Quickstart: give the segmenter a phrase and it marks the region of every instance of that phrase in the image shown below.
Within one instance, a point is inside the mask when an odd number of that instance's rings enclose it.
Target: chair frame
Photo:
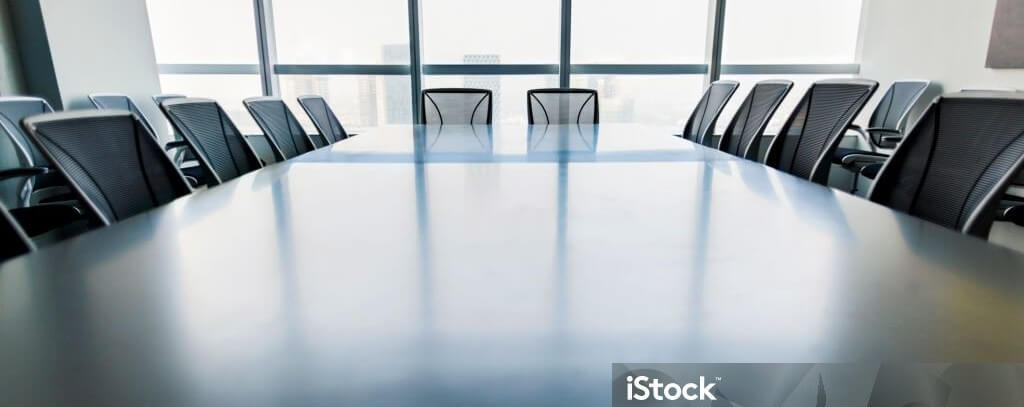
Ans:
[[[829,137],[824,146],[824,150],[820,153],[807,179],[818,184],[827,185],[833,155],[847,129],[850,125],[863,110],[867,103],[877,90],[879,85],[877,81],[865,79],[825,79],[813,83],[802,96],[796,107],[790,114],[785,123],[768,147],[764,164],[784,172],[791,173],[787,170],[781,170],[781,157],[783,145],[780,140],[784,139],[802,110],[805,103],[810,103],[813,93],[817,86],[834,84],[855,85],[867,86],[868,91],[864,98],[864,102],[860,104],[850,117],[849,121],[841,126],[835,126],[836,130]],[[795,140],[798,144],[801,140]]]
[[[284,102],[282,98],[270,96],[260,96],[247,98],[243,100],[243,104],[260,128],[268,142],[275,157],[278,162],[287,160],[275,137],[270,134],[271,132],[260,117],[260,114],[256,112],[253,104],[261,102],[280,102],[287,111],[298,124],[310,149],[308,152],[314,151],[319,147],[301,125],[289,107]]]
[[[539,93],[544,94],[589,94],[588,99],[583,102],[580,107],[575,124],[580,125],[580,119],[584,110],[588,103],[592,100],[594,104],[594,118],[593,123],[585,123],[596,125],[600,123],[600,118],[599,95],[597,90],[581,88],[540,88],[527,90],[527,109],[528,125],[535,125],[533,113],[533,105],[532,101],[535,99],[542,109],[549,122],[544,124],[552,124],[543,103],[535,95]]]
[[[191,131],[186,131],[168,110],[171,106],[182,104],[211,103],[216,106],[220,114],[224,115],[232,127],[241,139],[244,146],[255,161],[258,169],[265,167],[255,150],[249,142],[247,138],[237,127],[217,101],[205,98],[177,98],[166,100],[160,105],[161,109],[168,118],[174,128],[182,137],[192,151],[195,152],[195,157],[209,177],[211,186],[221,184],[225,182],[216,171],[206,155],[203,149],[199,148],[200,143],[191,136]]]
[[[710,141],[714,135],[716,124],[725,108],[733,96],[740,86],[739,81],[725,80],[718,80],[710,84],[703,92],[698,100],[698,104],[690,114],[683,128],[681,137],[695,143],[706,146],[710,146]],[[717,110],[712,121],[706,130],[701,134],[696,135],[696,139],[692,140],[687,139],[686,134],[686,130],[690,128],[696,118],[697,113],[697,109],[700,105],[700,103],[706,96],[710,98],[710,93],[715,84],[722,85],[732,85],[722,104]],[[705,105],[705,109],[701,116],[701,120],[706,116],[708,107]]]
[[[426,125],[427,100],[429,99],[431,103],[438,112],[441,119],[440,125],[444,125],[443,115],[440,114],[440,109],[430,96],[428,95],[432,93],[467,94],[475,94],[479,93],[484,95],[477,104],[470,117],[472,123],[472,118],[476,116],[476,111],[485,99],[488,100],[486,121],[482,124],[488,125],[492,125],[494,100],[492,91],[487,89],[471,88],[430,88],[421,90],[421,98],[420,125]]]
[[[769,108],[769,112],[758,126],[752,139],[748,142],[746,146],[740,146],[741,152],[740,157],[746,159],[756,161],[760,152],[753,149],[756,144],[760,148],[760,141],[772,119],[777,113],[779,108],[792,90],[794,83],[788,80],[764,80],[756,83],[747,96],[741,103],[741,107],[746,103],[748,98],[755,96],[754,92],[758,85],[780,85],[784,86],[784,90],[775,103]],[[730,121],[716,148],[723,152],[723,147],[728,138],[732,137],[732,133],[738,123],[739,116],[734,115]],[[753,109],[752,105],[749,109]]]
[[[346,130],[326,99],[318,95],[302,95],[296,98],[297,101],[311,121],[319,133],[319,136],[323,139],[325,144],[322,147],[328,146],[337,142],[343,141],[356,135]],[[328,114],[334,118],[339,124],[341,132],[346,136],[341,139],[334,141],[328,140],[327,134],[324,129],[304,101],[316,99],[323,101]]]

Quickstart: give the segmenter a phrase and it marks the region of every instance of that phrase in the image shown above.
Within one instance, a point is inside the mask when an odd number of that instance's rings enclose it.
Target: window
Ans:
[[[740,80],[741,86],[724,112],[718,126],[719,131],[723,131],[732,115],[757,81],[769,79],[787,79],[794,82],[793,88],[766,129],[767,134],[776,134],[811,84],[820,79],[852,77],[860,71],[856,63],[856,50],[862,0],[832,0],[828,1],[810,0],[729,0],[726,7],[723,47],[723,79]],[[770,73],[758,65],[777,65]]]
[[[272,2],[277,51],[277,64],[400,64],[407,65],[409,61],[408,16],[406,0],[287,0]]]
[[[425,64],[557,64],[559,60],[560,17],[560,0],[548,0],[486,1],[474,0],[421,0],[422,26],[422,56]]]
[[[408,0],[217,0],[147,0],[163,91],[218,99],[243,131],[258,132],[240,101],[270,88],[288,104],[309,132],[315,130],[295,99],[304,94],[322,95],[349,128],[412,123],[418,112],[422,87],[482,87],[494,91],[494,123],[526,123],[526,91],[536,88],[557,87],[568,75],[568,85],[599,91],[602,122],[637,122],[682,126],[704,91],[711,65],[721,66],[720,77],[741,81],[741,86],[718,123],[722,130],[751,87],[761,79],[791,79],[797,84],[767,129],[775,132],[811,82],[819,79],[856,76],[860,71],[855,56],[863,0],[728,0],[723,20],[712,18],[715,0],[644,0],[638,3],[615,0],[573,0],[568,20],[562,19],[563,0],[480,1],[476,0],[418,0],[418,13],[410,13]],[[570,23],[568,49],[562,50],[563,20]],[[719,44],[722,50],[721,61],[709,52]],[[415,52],[421,57],[417,66],[411,57]]]
[[[646,0],[640,6],[635,3],[612,0],[575,0],[572,11],[572,47],[570,55],[573,65],[572,86],[597,89],[600,96],[602,122],[641,122],[663,124],[682,125],[701,96],[705,80],[709,0]],[[628,65],[632,67],[603,67],[600,73],[594,73],[595,65]]]
[[[573,64],[705,64],[708,12],[709,1],[705,0],[646,0],[641,3],[617,0],[574,0],[572,12],[572,45],[571,56]]]
[[[280,95],[307,129],[312,132],[315,128],[295,99],[299,96],[310,94],[323,96],[349,131],[362,127],[370,127],[391,124],[407,124],[412,122],[411,84],[408,67],[410,55],[407,0],[377,0],[370,2],[354,0],[290,0],[272,2],[277,56],[277,77]],[[298,75],[288,70],[287,66],[308,67],[313,65],[317,68],[301,70]],[[362,72],[358,74],[343,73],[347,67],[360,67]],[[374,67],[375,64],[406,67],[397,73],[390,67]]]
[[[259,60],[253,4],[251,0],[221,0],[214,2],[203,0],[148,0],[147,4],[157,63],[161,65],[160,83],[162,92],[184,94],[189,96],[210,98],[218,101],[241,131],[250,134],[259,132],[258,127],[242,104],[242,99],[262,94],[258,69]]]
[[[854,63],[858,33],[862,0],[771,0],[729,0],[727,4],[722,59],[724,64],[847,64]]]
[[[536,88],[558,87],[558,75],[561,1],[555,0],[522,0],[514,2],[486,2],[475,0],[422,0],[422,52],[424,64],[424,88],[449,87],[468,87],[488,89],[494,92],[493,123],[526,123],[526,91]],[[494,65],[489,72],[475,71],[471,65]],[[507,67],[511,64],[532,66]]]

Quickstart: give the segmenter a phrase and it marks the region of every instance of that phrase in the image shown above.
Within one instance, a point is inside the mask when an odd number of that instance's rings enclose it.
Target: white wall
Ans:
[[[989,39],[997,0],[865,0],[860,46],[861,76],[881,81],[883,88],[897,78],[923,78],[937,81],[945,92],[955,92],[962,88],[1011,88],[1024,89],[1024,70],[996,70],[985,68]]]
[[[102,92],[125,93],[136,101],[147,116],[155,120],[162,117],[150,97],[161,92],[145,0],[39,0],[61,98],[66,109],[92,108],[86,96],[91,93]]]

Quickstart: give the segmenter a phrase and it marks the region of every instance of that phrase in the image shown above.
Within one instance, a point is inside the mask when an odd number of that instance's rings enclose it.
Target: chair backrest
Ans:
[[[38,166],[50,166],[45,157],[31,141],[20,125],[21,120],[29,116],[53,111],[49,104],[43,99],[35,97],[14,96],[0,97],[0,170]],[[28,205],[34,186],[34,179],[30,177],[19,177],[11,179],[0,181],[0,202],[11,208],[23,207]]]
[[[315,144],[284,102],[280,98],[272,97],[255,97],[244,99],[243,103],[263,132],[267,136],[276,159],[280,162],[316,149]]]
[[[178,133],[183,136],[197,156],[200,165],[209,173],[212,184],[220,184],[262,167],[257,155],[249,143],[217,102],[209,99],[195,98],[180,98],[163,101],[161,107]]]
[[[547,88],[545,89],[534,89],[527,92],[528,105],[527,114],[529,124],[599,124],[599,99],[597,90],[570,88]]]
[[[90,102],[98,109],[128,111],[138,116],[142,123],[155,138],[159,136],[148,117],[143,113],[129,96],[121,94],[107,93],[94,93],[88,95]]]
[[[466,88],[438,88],[436,89],[423,89],[422,94],[421,124],[439,125],[450,124],[492,124],[493,99],[491,90]]]
[[[55,165],[101,222],[108,225],[167,203],[192,192],[186,180],[165,154],[155,138],[135,115],[127,111],[104,110],[100,111],[78,111],[46,114],[26,118],[22,124],[40,148]]]
[[[765,164],[791,174],[823,185],[827,184],[831,161],[831,157],[849,126],[863,108],[879,85],[876,81],[864,79],[834,79],[815,82],[807,91],[769,147]]]
[[[703,95],[689,117],[682,134],[684,138],[699,144],[710,146],[716,123],[724,108],[739,86],[738,82],[726,80],[720,80],[712,83]]]
[[[329,105],[322,97],[314,95],[306,95],[298,97],[298,101],[300,105],[309,117],[323,140],[324,144],[317,143],[317,147],[322,147],[348,138],[349,136],[339,120]]]
[[[900,80],[893,83],[879,101],[869,120],[868,127],[902,131],[905,125],[910,112],[928,88],[932,82],[925,80]],[[878,146],[885,146],[881,138],[892,133],[874,132],[869,131],[871,142]]]
[[[167,93],[169,94],[161,94],[153,95],[152,98],[155,104],[159,107],[165,100],[176,99],[187,98],[187,95],[181,94],[173,94]]]
[[[765,80],[757,83],[751,90],[731,120],[720,140],[718,148],[733,155],[752,160],[756,160],[760,150],[760,141],[767,126],[780,105],[792,88],[793,82],[786,80]]]
[[[1024,94],[1004,92],[962,92],[937,98],[906,136],[879,174],[868,196],[870,200],[909,214],[974,236],[987,237],[998,205],[1012,179],[1020,172],[1024,158]]]
[[[0,262],[28,253],[35,250],[35,246],[17,222],[10,214],[6,206],[0,203]]]

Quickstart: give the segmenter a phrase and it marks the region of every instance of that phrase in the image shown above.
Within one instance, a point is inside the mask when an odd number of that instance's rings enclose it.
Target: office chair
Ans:
[[[706,146],[711,146],[715,125],[724,108],[739,86],[738,82],[726,80],[714,81],[704,93],[688,119],[681,135],[676,135],[688,140]]]
[[[306,132],[287,106],[280,98],[272,97],[255,97],[245,99],[243,103],[256,122],[267,137],[276,160],[282,161],[316,149],[316,145],[312,139]]]
[[[846,130],[878,87],[877,81],[862,79],[833,79],[818,81],[811,85],[778,134],[769,146],[765,161],[766,165],[822,185],[827,185],[832,156]]]
[[[317,148],[326,146],[346,139],[356,134],[348,134],[341,123],[328,104],[322,97],[314,95],[305,95],[297,98],[298,102],[312,122],[317,130],[322,141],[316,145]]]
[[[928,80],[901,80],[893,83],[882,97],[869,119],[868,128],[864,129],[857,125],[851,125],[850,130],[856,132],[863,142],[868,146],[869,150],[838,147],[833,155],[832,160],[834,164],[841,165],[855,174],[852,187],[850,193],[856,193],[859,178],[861,171],[865,166],[884,163],[888,158],[892,149],[902,140],[902,136],[909,114],[931,84]]]
[[[996,210],[1012,179],[1019,173],[1024,160],[1024,95],[1017,93],[995,92],[961,92],[937,98],[910,131],[883,167],[868,195],[869,200],[972,236],[986,238],[996,216]]]
[[[217,185],[263,167],[252,147],[218,103],[214,100],[198,98],[180,98],[162,101],[161,107],[178,133],[182,135],[195,153],[200,165],[208,175],[208,185]]]
[[[758,160],[761,138],[772,117],[792,88],[793,82],[786,80],[765,80],[757,83],[751,90],[729,123],[719,142],[718,149],[739,157],[754,161]]]
[[[24,120],[23,125],[38,146],[54,165],[68,180],[85,205],[102,225],[108,225],[170,202],[177,198],[191,193],[191,189],[181,173],[161,149],[155,137],[138,117],[127,111],[100,110],[56,113],[34,116]]]
[[[562,88],[548,88],[544,89],[535,89],[527,91],[527,114],[529,124],[599,124],[599,100],[597,91],[590,89]]]
[[[493,98],[491,90],[464,88],[438,88],[434,89],[424,89],[421,94],[421,124],[435,125],[456,124],[466,125],[471,124],[485,124],[490,125],[492,121]]]
[[[0,262],[31,252],[35,250],[35,245],[29,238],[9,212],[7,208],[0,202]]]

